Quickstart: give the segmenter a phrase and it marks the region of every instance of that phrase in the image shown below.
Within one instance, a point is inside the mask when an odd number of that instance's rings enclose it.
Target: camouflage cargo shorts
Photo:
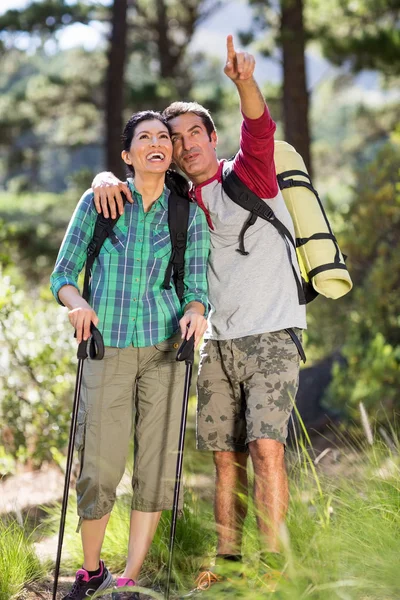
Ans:
[[[197,449],[202,450],[246,452],[248,443],[257,439],[270,438],[285,444],[287,436],[288,424],[298,387],[302,330],[295,328],[222,341],[206,340],[200,352],[200,363],[198,380],[197,431]]]

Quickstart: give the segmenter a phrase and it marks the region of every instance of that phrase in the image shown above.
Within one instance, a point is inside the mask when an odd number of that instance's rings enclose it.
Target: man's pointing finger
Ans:
[[[233,40],[233,36],[228,34],[227,39],[227,62],[233,62],[235,55],[235,50]]]

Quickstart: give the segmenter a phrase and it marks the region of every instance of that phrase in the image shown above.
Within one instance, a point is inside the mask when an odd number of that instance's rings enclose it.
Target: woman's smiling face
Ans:
[[[145,172],[156,173],[163,173],[169,168],[172,158],[172,144],[169,132],[167,128],[162,122],[157,119],[152,119],[139,122],[135,129],[129,151],[123,150],[122,157],[125,163],[133,166],[135,173]]]

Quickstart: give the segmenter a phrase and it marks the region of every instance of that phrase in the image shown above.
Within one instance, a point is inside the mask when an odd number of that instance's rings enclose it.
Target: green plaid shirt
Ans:
[[[170,291],[163,288],[163,281],[172,250],[168,224],[168,191],[167,187],[148,213],[144,212],[141,196],[130,182],[134,203],[126,203],[124,214],[120,218],[114,228],[118,242],[114,244],[107,238],[93,266],[90,303],[99,318],[98,327],[102,334],[105,346],[122,347],[132,345],[136,347],[151,346],[168,338],[178,329],[185,305],[192,301],[199,301],[207,308],[207,287],[206,272],[209,249],[209,231],[204,212],[195,204],[190,203],[190,209],[187,246],[185,254],[185,290],[181,305],[172,283]],[[54,271],[51,276],[51,291],[59,303],[58,292],[64,285],[72,285],[78,288],[78,277],[86,261],[87,248],[92,238],[97,215],[93,200],[93,194],[90,189],[82,197],[72,217],[58,255]]]

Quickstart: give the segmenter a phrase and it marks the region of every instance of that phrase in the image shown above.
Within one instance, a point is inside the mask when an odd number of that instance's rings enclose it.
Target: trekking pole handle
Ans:
[[[102,336],[100,332],[92,322],[90,328],[91,332],[91,336],[89,342],[89,355],[92,360],[102,360],[104,356],[104,344]],[[88,340],[82,340],[78,347],[77,356],[78,360],[85,360],[88,355]]]
[[[177,352],[176,361],[184,361],[188,364],[193,364],[194,360],[194,334],[188,339],[184,338]]]

